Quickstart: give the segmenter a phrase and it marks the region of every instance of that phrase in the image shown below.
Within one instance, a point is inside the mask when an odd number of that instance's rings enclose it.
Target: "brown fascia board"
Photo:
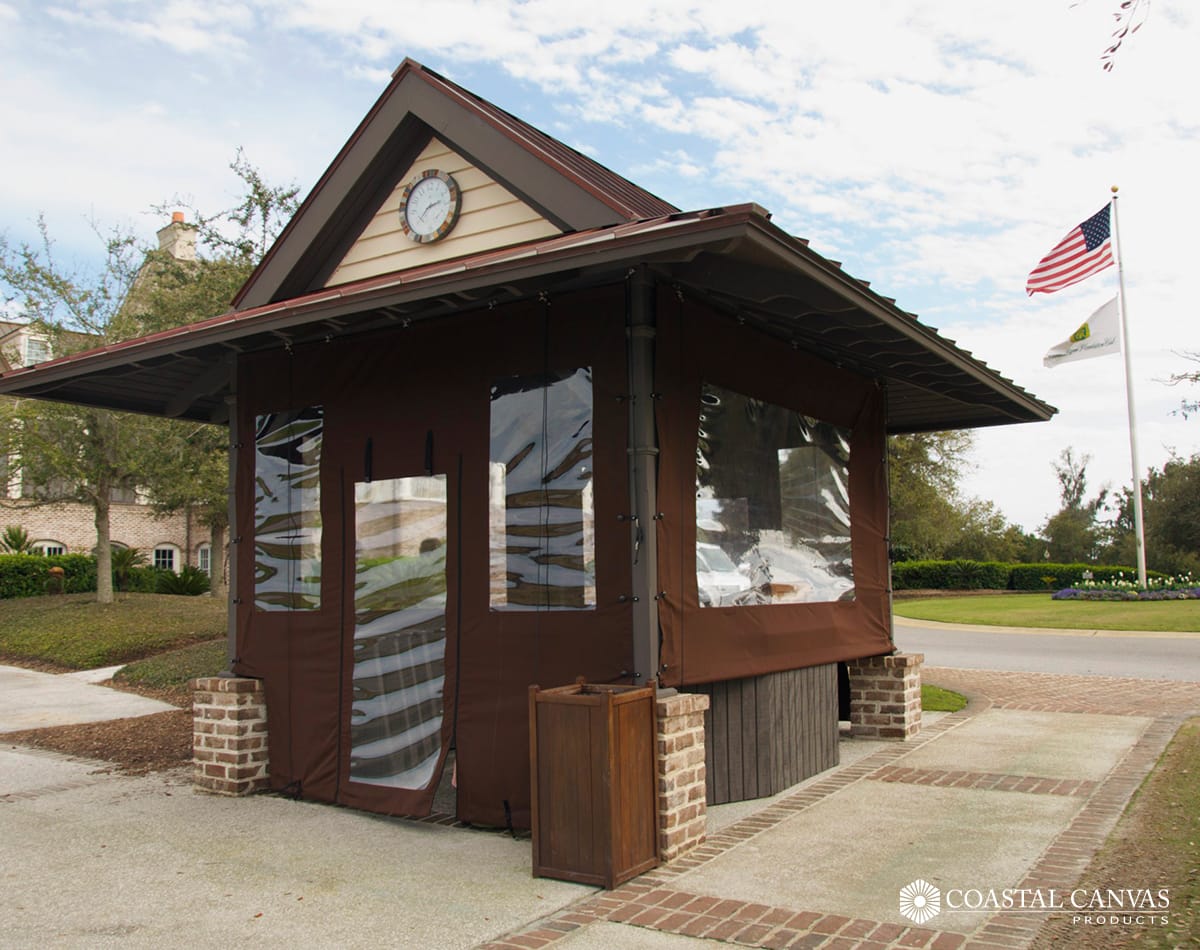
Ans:
[[[642,259],[696,252],[741,238],[754,206],[742,206],[700,216],[688,215],[677,221],[663,218],[656,228],[653,223],[633,223],[588,234],[572,235],[459,261],[453,261],[318,291],[305,296],[229,313],[207,320],[53,360],[0,376],[0,393],[15,393],[164,356],[175,355],[210,345],[234,345],[244,337],[285,331],[292,327],[434,297],[451,292],[468,292],[502,284],[546,276],[575,267],[605,267]]]
[[[1048,419],[1056,410],[1012,384],[894,306],[793,237],[770,223],[762,209],[753,204],[602,229],[594,233],[565,236],[460,261],[436,264],[411,272],[386,276],[240,312],[47,363],[0,377],[0,392],[19,392],[25,382],[30,388],[209,345],[235,344],[239,339],[259,334],[284,332],[296,326],[433,297],[450,292],[470,292],[505,283],[544,277],[571,268],[602,268],[647,260],[680,261],[715,248],[753,247],[778,259],[783,268],[800,272],[939,357],[955,370],[969,375],[1018,407],[1027,419]]]
[[[356,228],[393,186],[432,133],[455,148],[564,231],[579,231],[629,220],[628,214],[611,196],[607,202],[597,190],[562,166],[550,166],[546,151],[532,148],[530,137],[520,135],[516,125],[503,126],[494,115],[487,114],[471,96],[407,59],[319,180],[258,267],[232,301],[235,309],[250,309],[311,291],[329,269],[329,258],[357,236]]]

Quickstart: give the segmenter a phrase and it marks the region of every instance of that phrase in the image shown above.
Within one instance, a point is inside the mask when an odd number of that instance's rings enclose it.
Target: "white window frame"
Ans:
[[[211,577],[212,573],[212,547],[210,543],[204,543],[199,545],[196,552],[197,558],[197,567],[206,574]]]
[[[61,556],[67,554],[67,546],[62,542],[50,539],[42,539],[32,542],[32,548],[40,554],[44,556]]]
[[[29,366],[48,361],[52,356],[49,341],[44,338],[35,336],[28,336],[25,341],[24,354],[24,365]],[[33,352],[36,346],[39,355],[35,358]]]
[[[176,545],[169,543],[164,543],[154,546],[151,562],[156,569],[166,569],[178,574],[180,568],[180,549]],[[161,563],[169,553],[170,559],[170,565]]]

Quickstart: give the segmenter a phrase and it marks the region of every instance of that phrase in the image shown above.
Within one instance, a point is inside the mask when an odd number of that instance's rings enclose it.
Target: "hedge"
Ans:
[[[1012,565],[999,562],[983,562],[967,560],[942,561],[927,560],[899,562],[892,565],[892,577],[893,589],[900,590],[923,589],[1007,589]]]
[[[893,590],[911,590],[930,589],[961,590],[976,589],[1046,591],[1078,586],[1084,578],[1084,572],[1091,572],[1092,579],[1098,582],[1110,581],[1122,577],[1131,581],[1137,577],[1136,569],[1130,567],[1048,563],[1012,564],[963,560],[947,561],[900,561],[892,565]],[[1149,571],[1148,577],[1165,577],[1161,572]]]
[[[57,566],[64,570],[64,593],[81,593],[96,590],[96,569],[95,560],[91,555],[74,554],[46,556],[30,554],[2,554],[0,558],[0,598],[12,598],[42,595],[47,593],[50,579],[49,568]]]
[[[44,556],[35,554],[0,554],[0,599],[46,595],[49,591],[49,568],[56,566],[64,569],[64,593],[87,593],[96,591],[96,562],[94,556],[78,554]],[[152,567],[131,568],[127,590],[146,594],[156,592],[161,571]]]
[[[1017,590],[1056,590],[1079,586],[1084,579],[1084,572],[1090,572],[1092,581],[1103,582],[1117,580],[1123,575],[1126,580],[1137,581],[1137,569],[1129,566],[1099,566],[1080,563],[1069,564],[1051,563],[1017,564],[1012,566],[1010,588]],[[1166,577],[1161,572],[1147,571],[1147,577]]]

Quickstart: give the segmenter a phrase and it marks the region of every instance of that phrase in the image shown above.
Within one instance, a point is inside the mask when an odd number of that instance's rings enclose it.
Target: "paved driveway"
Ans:
[[[1157,634],[1114,631],[1062,631],[946,624],[896,617],[894,635],[898,647],[906,652],[923,653],[929,665],[975,669],[984,669],[1200,681],[1200,633]]]

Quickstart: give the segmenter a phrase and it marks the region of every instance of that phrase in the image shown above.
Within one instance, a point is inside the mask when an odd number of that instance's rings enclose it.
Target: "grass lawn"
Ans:
[[[960,694],[934,685],[923,683],[921,689],[922,710],[931,712],[935,711],[956,712],[963,708],[967,705],[967,698]]]
[[[908,618],[954,623],[1044,628],[1159,631],[1200,631],[1200,600],[1132,602],[1056,601],[1047,593],[952,597],[897,601],[893,605],[894,615]]]
[[[41,663],[68,669],[89,669],[119,664],[224,636],[226,625],[226,601],[208,596],[195,597],[151,594],[120,594],[112,605],[98,605],[93,594],[0,599],[0,657]]]
[[[216,675],[228,667],[226,651],[226,640],[224,636],[218,639],[208,640],[131,662],[113,677],[116,682],[137,687],[146,687],[154,689],[171,689],[185,686],[192,679]]]

